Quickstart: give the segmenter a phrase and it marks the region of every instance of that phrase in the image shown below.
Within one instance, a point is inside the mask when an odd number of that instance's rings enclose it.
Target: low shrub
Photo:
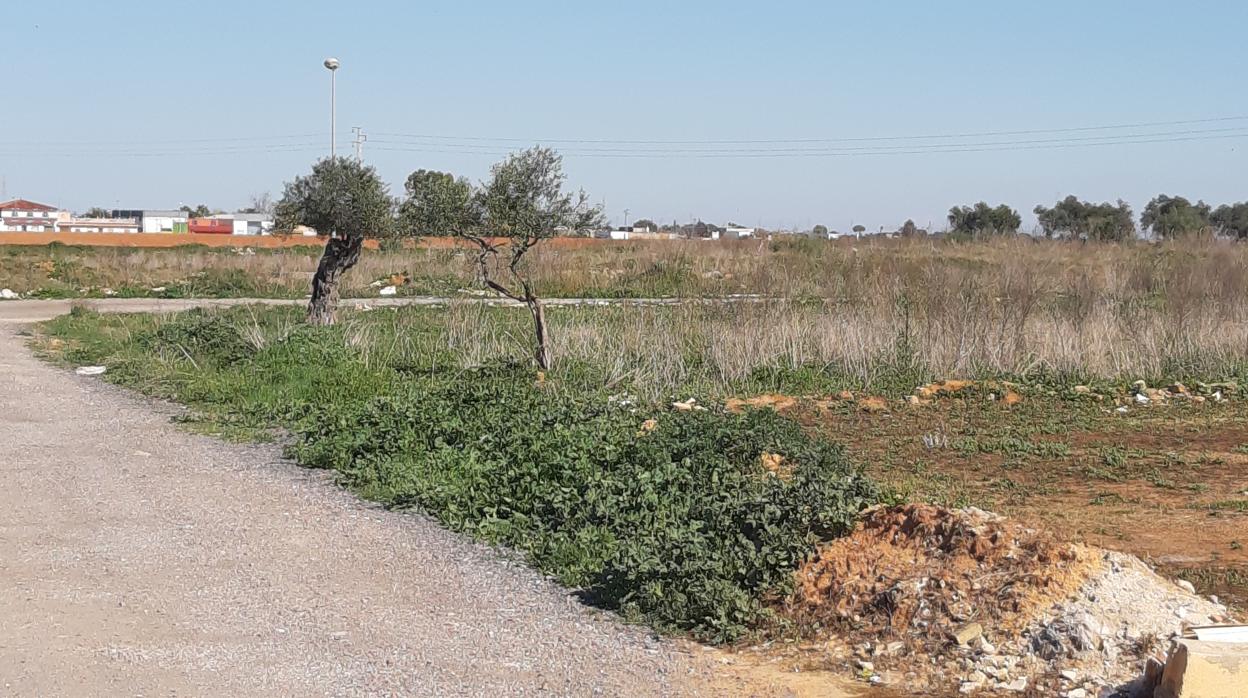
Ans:
[[[529,371],[497,368],[466,372],[454,380],[423,380],[346,412],[329,404],[300,420],[292,453],[304,464],[339,470],[349,485],[366,496],[397,506],[418,506],[450,527],[487,541],[522,549],[539,568],[584,591],[594,602],[663,628],[688,631],[706,640],[732,640],[763,618],[763,599],[786,592],[796,566],[818,540],[845,532],[861,509],[879,499],[875,486],[851,467],[838,447],[808,436],[796,423],[769,410],[736,415],[717,411],[670,412],[659,416],[653,429],[644,426],[645,416],[613,405],[602,395],[568,396],[534,384]]]
[[[188,417],[214,433],[257,439],[282,426],[291,434],[289,453],[302,465],[337,470],[343,483],[361,495],[390,506],[419,508],[452,529],[523,552],[537,568],[582,591],[588,600],[635,620],[713,641],[729,641],[768,621],[767,602],[787,593],[795,568],[819,540],[845,532],[860,510],[880,499],[875,486],[850,465],[837,445],[809,436],[797,423],[770,410],[733,414],[716,409],[681,412],[614,398],[584,382],[551,376],[539,382],[529,367],[495,363],[467,370],[433,362],[419,366],[366,355],[353,328],[299,325],[297,309],[243,309],[221,312],[194,311],[174,316],[104,316],[80,310],[44,326],[62,340],[62,356],[110,367],[105,378],[194,407]],[[391,329],[412,338],[424,326],[406,322]],[[392,318],[379,314],[375,328],[388,328]],[[408,351],[392,355],[407,362]]]

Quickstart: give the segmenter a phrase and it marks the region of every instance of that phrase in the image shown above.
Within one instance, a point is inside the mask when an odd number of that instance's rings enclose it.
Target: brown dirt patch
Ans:
[[[780,394],[764,394],[749,398],[732,398],[725,401],[725,407],[729,412],[739,413],[748,408],[760,409],[769,408],[778,411],[784,411],[792,408],[798,404],[797,398]]]
[[[1019,630],[1032,620],[1035,612],[1074,592],[1098,566],[1098,556],[1082,546],[1060,541],[1050,534],[978,509],[952,510],[922,503],[871,509],[851,535],[825,545],[797,571],[798,586],[784,612],[805,626],[839,627],[867,641],[901,640],[916,650],[936,652],[949,644],[951,634],[964,624],[976,622],[1003,632]]]
[[[889,411],[888,402],[885,398],[874,396],[867,396],[859,399],[856,404],[861,411],[872,414],[885,412]]]

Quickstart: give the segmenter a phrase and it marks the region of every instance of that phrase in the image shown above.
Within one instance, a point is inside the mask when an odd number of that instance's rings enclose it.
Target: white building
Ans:
[[[274,220],[272,216],[265,214],[232,213],[234,214],[216,214],[209,217],[218,220],[229,220],[233,223],[233,235],[268,235],[272,233],[274,226]]]
[[[136,219],[92,218],[71,217],[67,215],[57,222],[57,231],[75,233],[137,233],[140,229],[140,222]]]
[[[54,207],[23,199],[15,199],[0,204],[0,232],[55,232],[58,218],[68,213],[59,210]]]
[[[187,212],[180,210],[141,209],[118,209],[111,212],[112,218],[125,219],[137,219],[140,224],[140,232],[149,233],[188,233],[189,218]]]
[[[754,238],[757,229],[753,228],[730,226],[725,229],[725,237],[728,239],[743,239]]]

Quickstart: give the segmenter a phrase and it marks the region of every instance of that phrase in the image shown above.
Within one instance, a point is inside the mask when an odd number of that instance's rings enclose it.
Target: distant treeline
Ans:
[[[1138,231],[1162,238],[1204,233],[1239,239],[1248,238],[1248,202],[1225,204],[1214,208],[1202,201],[1192,202],[1183,197],[1162,194],[1149,201],[1139,218]],[[1051,206],[1038,205],[1033,210],[1046,237],[1110,241],[1126,240],[1137,236],[1136,218],[1126,201],[1094,203],[1070,195]],[[1021,218],[1017,211],[1004,204],[993,207],[984,201],[970,206],[955,206],[948,213],[949,233],[973,235],[1016,234],[1021,226]]]

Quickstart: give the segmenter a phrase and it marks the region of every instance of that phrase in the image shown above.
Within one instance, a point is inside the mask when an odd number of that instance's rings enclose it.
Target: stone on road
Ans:
[[[566,592],[515,560],[449,532],[422,516],[380,510],[337,488],[325,473],[303,470],[281,459],[275,448],[232,445],[181,431],[168,420],[172,411],[104,383],[44,364],[33,358],[13,325],[0,325],[0,680],[0,696],[102,695],[311,696],[324,695],[668,695],[757,693],[756,685],[714,678],[710,659],[576,603]]]

